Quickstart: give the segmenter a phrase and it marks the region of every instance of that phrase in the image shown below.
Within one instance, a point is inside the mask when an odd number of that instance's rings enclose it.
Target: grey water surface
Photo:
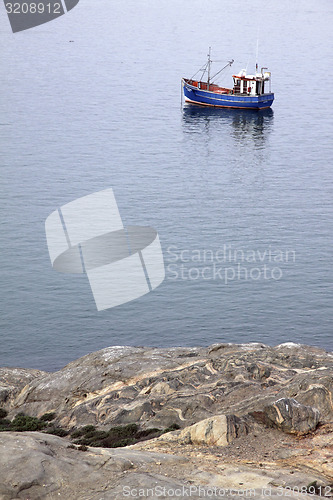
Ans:
[[[193,346],[222,342],[305,343],[332,350],[332,217],[333,213],[332,102],[331,83],[333,79],[332,42],[333,4],[330,0],[293,2],[272,0],[247,2],[151,0],[142,1],[82,0],[71,12],[47,24],[13,35],[4,8],[0,6],[0,27],[2,74],[0,82],[1,198],[0,366],[20,366],[54,371],[77,357],[110,345]],[[124,225],[153,226],[159,235],[165,259],[166,279],[157,289],[139,299],[98,313],[86,277],[58,273],[51,268],[43,224],[50,213],[72,200],[112,186]],[[258,39],[258,65],[270,67],[275,100],[271,110],[260,112],[212,109],[180,104],[180,78],[192,76],[205,62],[209,45],[217,70],[233,58],[236,63],[217,81],[231,86],[231,74],[244,68],[254,72]]]

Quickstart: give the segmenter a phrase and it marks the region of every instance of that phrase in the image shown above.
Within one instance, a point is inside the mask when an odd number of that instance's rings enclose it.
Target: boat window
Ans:
[[[235,78],[234,81],[234,91],[235,95],[236,93],[240,93],[240,82],[241,82],[240,80]]]

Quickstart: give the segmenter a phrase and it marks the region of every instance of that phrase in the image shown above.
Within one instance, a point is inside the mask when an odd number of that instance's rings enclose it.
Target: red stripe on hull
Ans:
[[[202,106],[216,107],[232,109],[250,109],[259,110],[266,109],[270,108],[270,106],[262,107],[251,107],[237,106],[217,105],[209,104],[191,100],[187,98],[185,98],[185,102]]]

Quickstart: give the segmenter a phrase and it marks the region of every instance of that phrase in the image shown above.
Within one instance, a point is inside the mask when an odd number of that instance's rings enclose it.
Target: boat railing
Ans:
[[[235,86],[231,89],[217,86],[219,85],[213,84],[209,84],[206,82],[188,79],[184,79],[187,84],[197,88],[200,90],[204,90],[213,92],[217,93],[233,95],[240,95],[247,96],[252,94],[248,92],[241,92],[240,90],[240,86],[238,85]],[[262,95],[269,94],[272,92],[270,91],[268,92],[264,92],[260,94],[254,94],[257,95]]]
[[[224,94],[232,94],[233,90],[229,88],[227,88],[221,87],[216,84],[212,83],[208,84],[208,82],[205,82],[193,80],[185,80],[187,81],[185,82],[194,87],[196,87],[200,90],[204,90]]]

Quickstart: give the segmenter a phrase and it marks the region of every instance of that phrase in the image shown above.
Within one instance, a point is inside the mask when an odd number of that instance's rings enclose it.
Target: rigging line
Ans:
[[[226,65],[220,70],[212,77],[211,78],[212,81],[213,79],[214,78],[225,69],[229,66],[231,66],[233,64],[234,60],[232,59],[233,60],[229,61],[227,65]]]
[[[203,72],[201,78],[202,81],[203,79],[203,78],[207,70],[209,63],[208,61],[204,67]]]
[[[203,71],[203,76],[207,69],[207,62],[204,67],[202,67],[192,76],[191,80],[193,80],[194,77],[201,71]]]

